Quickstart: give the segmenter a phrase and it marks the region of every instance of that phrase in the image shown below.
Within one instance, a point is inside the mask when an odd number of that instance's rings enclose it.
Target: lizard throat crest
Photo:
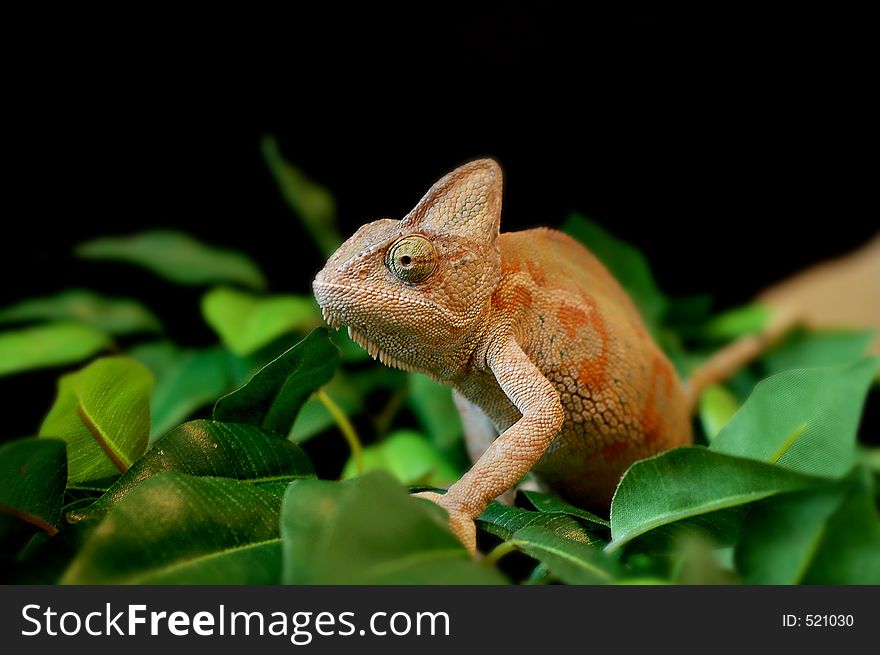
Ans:
[[[377,359],[383,364],[390,367],[413,372],[418,371],[417,368],[407,364],[396,357],[383,350],[374,342],[368,338],[362,333],[347,325],[347,331],[349,336],[353,341],[366,350],[373,359]],[[332,329],[338,330],[341,326],[341,319],[328,309],[322,307],[322,314],[325,321]]]
[[[349,326],[347,328],[349,337],[368,352],[373,359],[377,359],[384,365],[406,371],[417,371],[418,369],[403,362],[397,358],[383,350],[376,344],[361,333]]]

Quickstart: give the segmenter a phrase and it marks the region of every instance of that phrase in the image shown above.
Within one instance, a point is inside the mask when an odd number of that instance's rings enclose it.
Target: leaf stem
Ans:
[[[492,567],[503,557],[511,552],[517,550],[518,542],[512,540],[508,541],[502,542],[486,555],[481,561],[482,564],[488,567]]]
[[[364,473],[363,450],[361,442],[353,425],[344,413],[323,389],[319,389],[314,393],[318,399],[324,406],[332,417],[348,443],[355,463],[355,467],[358,475]]]

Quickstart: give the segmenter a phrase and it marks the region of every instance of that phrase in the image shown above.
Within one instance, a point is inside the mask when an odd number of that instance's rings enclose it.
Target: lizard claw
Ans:
[[[478,555],[476,547],[476,529],[474,521],[470,516],[459,509],[444,502],[446,496],[433,492],[420,492],[412,495],[435,503],[447,511],[449,515],[449,526],[452,532],[467,549],[472,557],[476,558]]]

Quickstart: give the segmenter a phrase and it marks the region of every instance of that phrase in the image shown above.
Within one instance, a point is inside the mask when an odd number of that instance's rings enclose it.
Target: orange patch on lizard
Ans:
[[[546,278],[544,273],[540,266],[535,262],[531,260],[526,260],[525,263],[528,273],[536,285],[540,287],[546,287]]]
[[[597,391],[604,384],[605,378],[605,359],[604,355],[596,358],[582,358],[578,364],[578,381],[581,386],[592,391]]]
[[[573,338],[581,327],[588,325],[593,329],[600,339],[600,351],[597,357],[581,359],[578,364],[578,380],[580,384],[589,389],[595,391],[604,385],[608,361],[609,337],[608,331],[595,302],[588,294],[582,292],[581,297],[588,311],[564,305],[557,311],[557,317],[569,336]]]
[[[569,338],[575,338],[580,329],[590,324],[590,317],[581,309],[568,305],[563,304],[557,311],[556,316],[560,324],[565,330]]]
[[[519,272],[522,270],[521,264],[518,258],[512,255],[502,260],[502,274],[511,274]]]
[[[492,306],[495,311],[510,313],[519,309],[529,309],[532,304],[532,294],[526,289],[520,286],[516,286],[511,289],[501,289],[492,294],[491,301]]]

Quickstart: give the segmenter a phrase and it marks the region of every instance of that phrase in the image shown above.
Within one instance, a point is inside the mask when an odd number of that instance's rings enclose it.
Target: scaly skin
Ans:
[[[450,514],[450,526],[471,552],[475,552],[474,519],[496,498],[531,470],[552,489],[571,502],[593,510],[606,511],[620,476],[633,461],[691,441],[688,401],[670,363],[649,336],[635,307],[619,285],[591,253],[563,233],[543,228],[499,235],[502,175],[493,159],[470,162],[439,180],[403,220],[383,219],[363,226],[333,254],[314,282],[314,293],[330,326],[348,325],[352,337],[387,365],[424,373],[454,389],[472,454],[483,451],[471,469],[444,494],[420,494],[444,507]]]

